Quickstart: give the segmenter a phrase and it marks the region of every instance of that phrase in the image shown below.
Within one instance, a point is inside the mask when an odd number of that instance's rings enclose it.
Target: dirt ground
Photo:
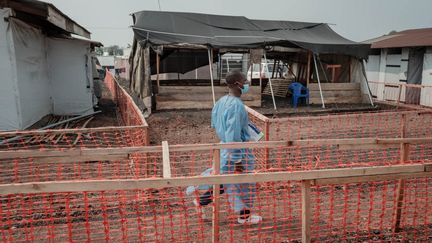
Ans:
[[[327,104],[325,109],[320,105],[309,105],[301,104],[296,108],[292,108],[290,98],[275,97],[276,104],[277,110],[274,109],[273,101],[271,96],[263,95],[262,98],[262,107],[253,107],[253,109],[270,118],[290,117],[299,116],[310,116],[328,114],[338,114],[358,112],[368,112],[387,111],[397,109],[393,106],[380,104],[373,107],[369,104]]]
[[[160,145],[162,141],[168,141],[169,144],[180,144],[209,143],[218,142],[214,129],[211,128],[211,110],[183,110],[179,111],[162,111],[154,113],[147,119],[150,129],[150,145]]]
[[[120,125],[119,118],[120,117],[117,117],[116,105],[113,100],[110,91],[106,88],[104,82],[102,86],[103,87],[102,92],[102,98],[99,100],[98,107],[102,112],[96,115],[92,121],[88,124],[88,127],[99,127],[118,126]]]
[[[210,127],[211,121],[211,110],[166,110],[162,111],[157,111],[151,115],[147,120],[150,130],[150,145],[160,145],[162,141],[167,141],[171,144],[200,143],[208,143],[219,142],[214,130]],[[375,107],[365,104],[353,105],[355,104],[342,104],[329,106],[323,110],[319,105],[301,106],[297,108],[292,108],[288,100],[280,98],[276,100],[278,109],[277,111],[274,110],[271,97],[263,97],[263,106],[254,109],[270,118],[298,116],[308,116],[328,114],[338,114],[358,112],[367,112],[380,111],[394,109],[394,107],[382,105]]]

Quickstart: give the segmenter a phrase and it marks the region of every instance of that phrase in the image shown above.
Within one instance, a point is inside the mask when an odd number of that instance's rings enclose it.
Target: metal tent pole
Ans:
[[[320,79],[318,69],[316,58],[316,54],[313,54],[313,57],[315,68],[318,84],[320,92],[321,99],[322,103],[322,108],[325,108],[325,105],[322,91]]]
[[[330,81],[327,76],[326,72],[322,63],[319,57],[318,60],[319,64],[320,62],[320,66],[323,72],[325,78],[328,84]],[[331,81],[334,82],[334,80]]]
[[[277,110],[276,101],[275,103],[275,98],[272,85],[270,74],[268,68],[266,54],[265,50],[264,52],[265,66],[266,77],[267,76],[268,78],[271,92],[274,108],[276,110]]]
[[[216,102],[215,94],[214,83],[213,76],[212,59],[212,49],[210,48],[209,47],[208,51],[209,67],[211,83],[212,93],[213,102],[214,106]]]
[[[367,77],[365,65],[366,60],[364,58],[361,62],[362,68],[362,72],[365,78],[365,80],[364,78],[368,91],[368,95],[370,102],[372,106],[375,106],[373,101],[370,88],[369,83]]]

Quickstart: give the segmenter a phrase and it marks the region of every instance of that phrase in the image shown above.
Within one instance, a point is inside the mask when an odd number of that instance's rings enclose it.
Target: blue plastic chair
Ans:
[[[296,108],[298,104],[299,99],[301,98],[305,98],[306,104],[309,105],[309,89],[301,84],[302,83],[295,82],[293,83],[291,83],[288,87],[292,92],[292,106]]]

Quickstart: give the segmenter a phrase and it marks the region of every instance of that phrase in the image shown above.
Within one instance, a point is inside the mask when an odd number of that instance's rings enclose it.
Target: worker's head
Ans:
[[[229,72],[226,77],[226,82],[228,85],[231,94],[240,97],[242,93],[243,94],[247,93],[249,89],[249,85],[245,75],[240,71],[236,70]]]

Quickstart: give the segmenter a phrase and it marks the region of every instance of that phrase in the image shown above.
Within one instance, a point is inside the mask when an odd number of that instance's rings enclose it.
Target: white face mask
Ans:
[[[242,94],[245,94],[249,92],[249,84],[243,84],[243,88],[240,88]]]

